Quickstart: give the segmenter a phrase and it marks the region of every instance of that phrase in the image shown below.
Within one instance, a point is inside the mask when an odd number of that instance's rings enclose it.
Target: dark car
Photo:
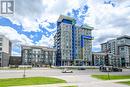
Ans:
[[[102,72],[111,72],[112,70],[112,66],[100,66],[99,70]]]
[[[117,67],[109,66],[100,66],[99,70],[102,72],[122,72],[122,69]]]
[[[112,70],[114,72],[122,72],[122,69],[121,68],[113,67]]]
[[[78,68],[78,70],[86,70],[86,68]]]

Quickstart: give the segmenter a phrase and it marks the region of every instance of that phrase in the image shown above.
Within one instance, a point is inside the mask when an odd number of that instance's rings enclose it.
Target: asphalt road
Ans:
[[[93,69],[81,70],[73,70],[73,73],[62,73],[62,70],[60,69],[53,69],[39,68],[34,68],[30,70],[27,70],[25,71],[26,77],[30,77],[41,76],[46,76],[46,77],[50,76],[48,77],[53,76],[69,76],[82,75],[86,75],[101,74],[108,74],[105,72],[101,72],[97,69]],[[18,78],[23,77],[24,70],[0,70],[0,78]],[[130,75],[130,69],[124,69],[123,72],[112,72],[109,74],[118,75]]]

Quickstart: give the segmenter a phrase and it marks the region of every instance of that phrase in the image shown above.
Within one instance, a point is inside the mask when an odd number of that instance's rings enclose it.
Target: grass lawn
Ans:
[[[130,75],[110,75],[110,80],[114,80],[123,79],[130,79]],[[92,77],[97,78],[103,80],[109,80],[107,75],[92,75]]]
[[[14,78],[4,79],[0,79],[0,87],[4,87],[13,86],[18,86],[31,85],[35,85],[48,84],[62,83],[66,83],[66,81],[64,80],[59,79],[55,78],[47,77],[31,77],[27,78]]]
[[[127,82],[117,82],[123,84],[130,85],[130,81],[125,81]]]

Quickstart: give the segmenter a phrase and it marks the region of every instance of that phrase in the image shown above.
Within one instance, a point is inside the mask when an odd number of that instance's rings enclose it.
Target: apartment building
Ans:
[[[74,65],[90,65],[92,62],[92,37],[91,32],[93,29],[93,27],[91,27],[86,24],[79,26],[76,25],[76,20],[73,18],[67,16],[61,15],[60,16],[57,22],[57,31],[55,36],[54,37],[54,48],[56,48],[56,64],[57,66]]]
[[[130,36],[125,36],[127,35],[119,37],[117,39],[117,50],[118,48],[117,52],[119,56],[120,60],[120,65],[124,67],[125,66],[130,66]]]
[[[7,67],[9,64],[9,60],[11,53],[12,46],[11,45],[11,41],[3,35],[0,35],[0,67]]]
[[[117,39],[113,39],[106,42],[107,43],[102,43],[101,46],[101,52],[110,53],[117,55]]]
[[[95,66],[102,66],[100,65],[106,66],[110,66],[119,67],[120,65],[120,61],[118,56],[115,57],[115,55],[111,53],[97,52],[93,52],[92,55],[92,65]]]
[[[130,66],[130,36],[125,35],[123,36],[117,37],[116,39],[110,40],[105,43],[101,44],[101,52],[110,53],[114,54],[113,55],[113,60],[110,61],[113,61],[113,66],[115,64],[119,66],[124,67]]]
[[[55,65],[55,49],[42,46],[25,46],[25,45],[20,48],[22,48],[21,52],[22,58],[22,64],[25,65],[32,65],[34,67],[40,67],[44,65]]]

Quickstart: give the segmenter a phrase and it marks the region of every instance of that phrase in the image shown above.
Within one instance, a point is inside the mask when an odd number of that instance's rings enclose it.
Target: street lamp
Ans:
[[[109,54],[108,56],[109,52],[110,49],[109,49],[105,51],[106,53],[106,57],[105,57],[107,61],[106,62],[107,64],[105,65],[109,67],[107,67],[106,66],[108,80],[110,80],[110,70],[111,72],[110,68],[112,69],[112,68],[108,66],[110,65],[109,60]]]
[[[25,64],[23,68],[24,68],[23,71],[24,69],[23,74],[23,78],[27,77],[26,76],[26,69]]]
[[[110,72],[109,74],[110,71],[108,66],[107,68],[107,70],[108,74],[107,72],[108,76],[107,74],[109,81],[110,79]]]
[[[24,65],[24,69],[23,78],[25,78],[26,77],[25,72],[25,67]]]

